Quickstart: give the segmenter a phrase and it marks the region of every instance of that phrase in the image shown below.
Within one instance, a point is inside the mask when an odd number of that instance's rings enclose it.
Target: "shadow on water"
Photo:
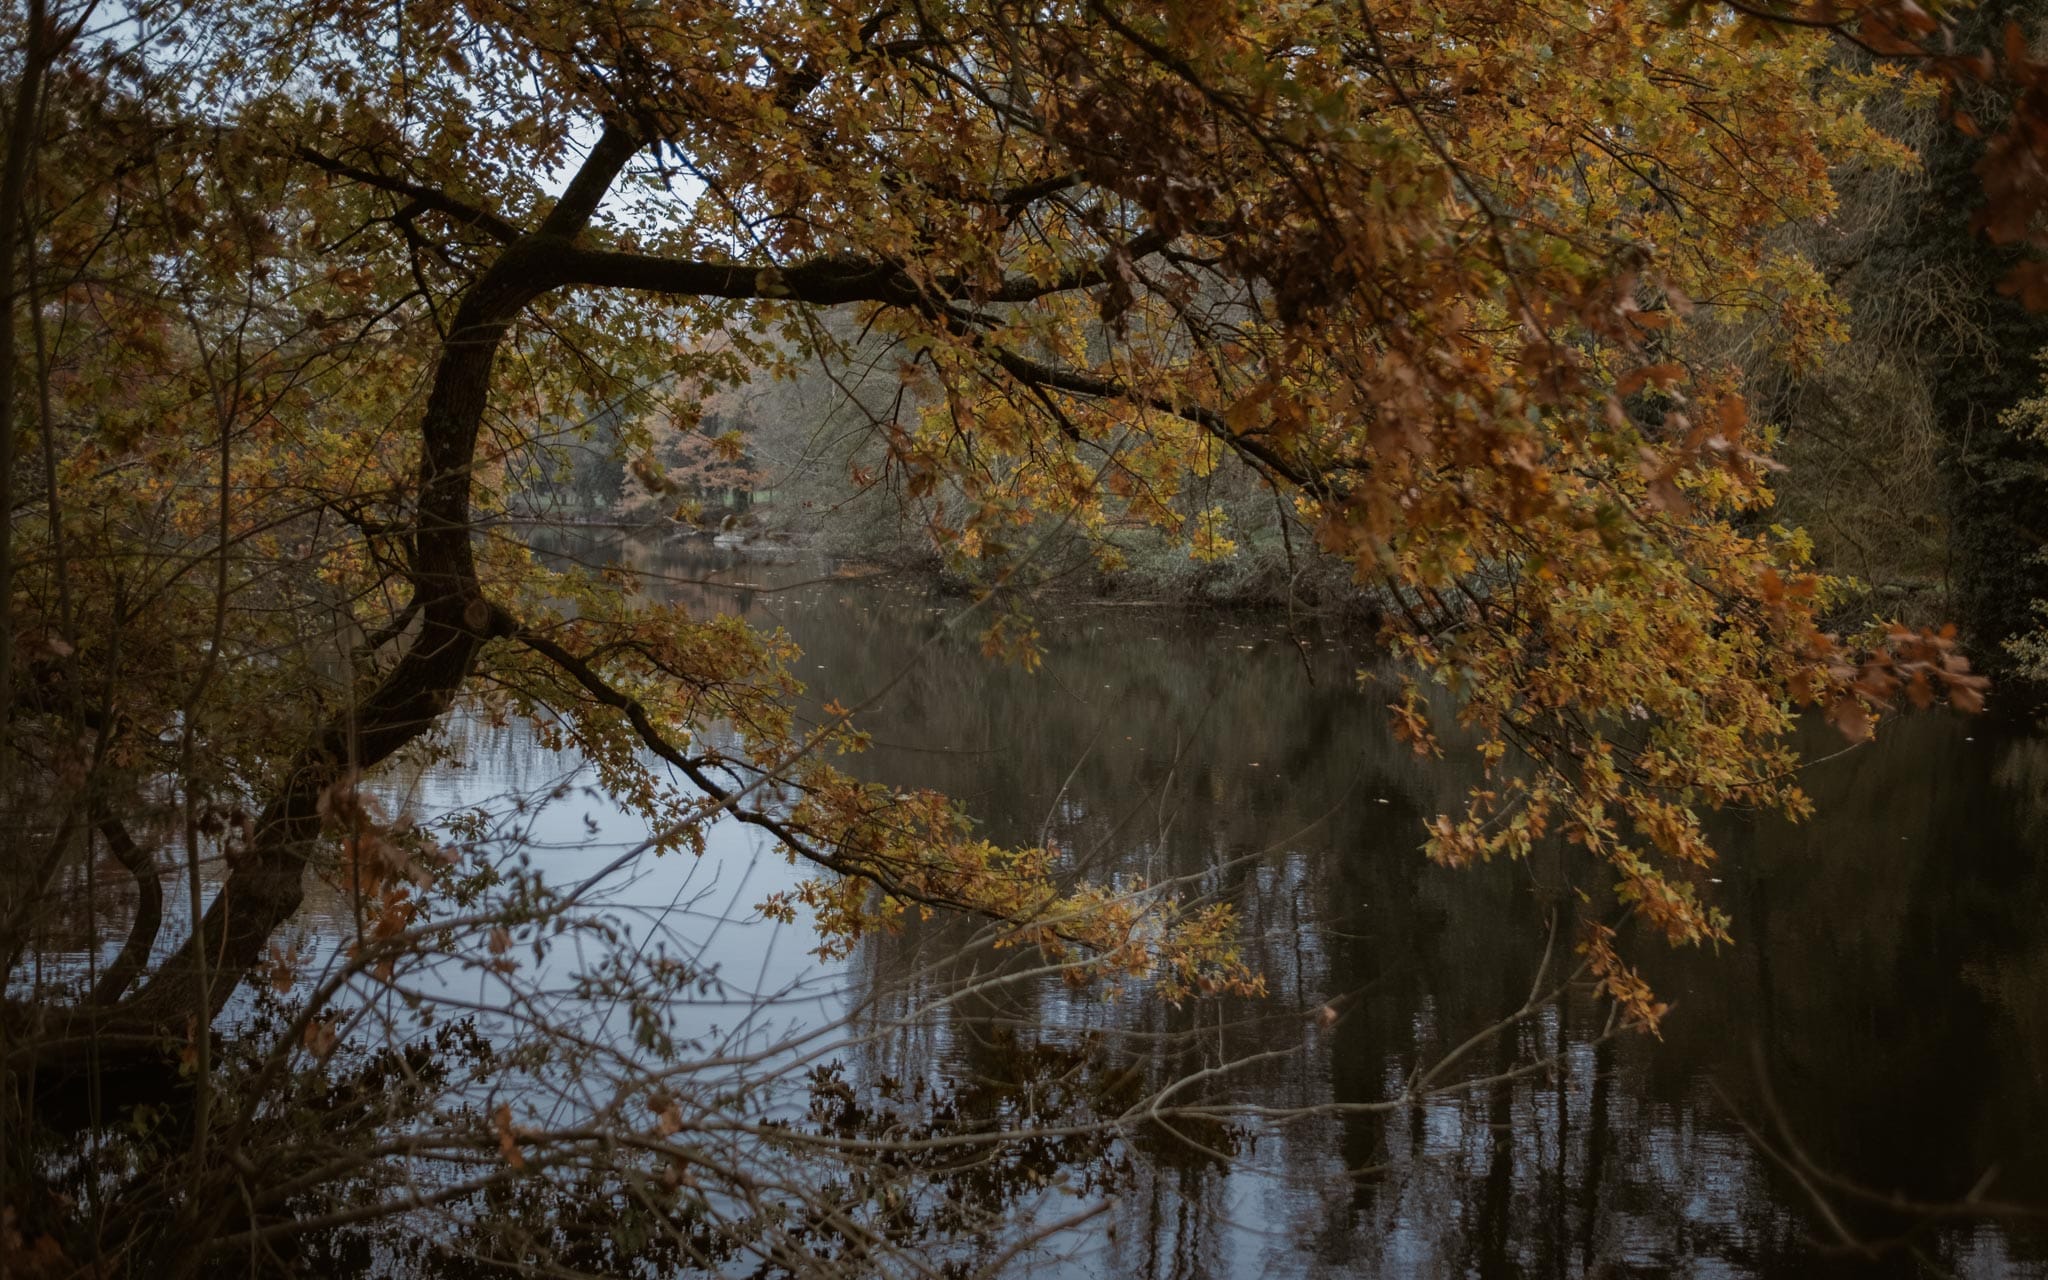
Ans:
[[[1673,1011],[1662,1038],[1601,1036],[1606,1011],[1582,997],[1551,1004],[1458,1065],[1471,1078],[1554,1056],[1551,1068],[1376,1111],[1445,1052],[1524,1002],[1545,953],[1551,907],[1581,888],[1561,861],[1449,873],[1418,855],[1422,820],[1455,804],[1476,775],[1465,760],[1421,761],[1386,732],[1382,693],[1355,681],[1360,656],[1340,639],[1255,620],[1081,603],[1044,606],[1045,667],[1033,675],[983,658],[973,623],[948,627],[964,603],[889,579],[836,577],[828,566],[639,540],[583,553],[622,559],[648,575],[648,590],[791,632],[813,697],[857,705],[876,746],[850,766],[870,778],[951,793],[1001,842],[1055,841],[1093,878],[1168,880],[1237,904],[1268,998],[1182,1007],[1046,983],[955,1006],[944,1023],[879,1036],[856,1075],[929,1071],[959,1082],[1004,1077],[1026,1027],[1075,1038],[1110,1028],[1136,1050],[1102,1090],[1153,1088],[1206,1069],[1201,1098],[1292,1113],[1290,1118],[1228,1117],[1199,1132],[1138,1129],[1113,1158],[1122,1172],[1104,1217],[1052,1244],[1043,1273],[1148,1276],[1476,1275],[1481,1276],[2048,1275],[2048,1238],[2015,1225],[1892,1213],[1852,1188],[1941,1204],[1969,1196],[2048,1205],[2048,741],[2025,727],[1927,713],[1888,725],[1878,744],[1815,764],[1807,782],[1821,814],[1807,824],[1723,814],[1718,892],[1738,939],[1719,954],[1637,952]],[[937,921],[864,944],[857,978],[879,991],[951,953],[952,926]],[[1807,745],[1816,757],[1838,746],[1818,731]]]

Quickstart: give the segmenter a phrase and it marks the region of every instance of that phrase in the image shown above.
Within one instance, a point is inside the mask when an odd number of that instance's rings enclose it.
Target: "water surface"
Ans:
[[[704,863],[651,875],[646,896],[697,911],[703,955],[783,999],[788,1026],[858,1008],[887,1030],[850,1047],[838,1066],[856,1082],[919,1076],[975,1093],[995,1124],[1039,1116],[1034,1054],[1065,1052],[1100,1084],[1089,1105],[1210,1072],[1183,1100],[1214,1103],[1214,1124],[1139,1127],[1110,1142],[1041,1148],[1043,1195],[1011,1193],[1019,1219],[1061,1197],[1101,1213],[1014,1262],[1016,1273],[1069,1276],[1543,1276],[2048,1275],[2048,1238],[2019,1224],[1885,1212],[1870,1195],[2048,1203],[2048,741],[2024,726],[1926,713],[1887,725],[1877,744],[1815,764],[1807,781],[1821,814],[1808,824],[1724,814],[1718,899],[1734,915],[1737,943],[1714,954],[1635,949],[1673,1009],[1661,1038],[1608,1034],[1604,1009],[1576,994],[1481,1042],[1437,1079],[1460,1087],[1400,1101],[1448,1051],[1515,1010],[1571,960],[1550,929],[1559,904],[1604,888],[1559,856],[1454,873],[1418,854],[1423,819],[1455,805],[1477,774],[1466,759],[1420,760],[1386,731],[1384,687],[1360,686],[1357,638],[1304,625],[1093,602],[1042,606],[1044,667],[1034,674],[984,658],[961,599],[812,562],[640,539],[610,546],[580,535],[541,546],[635,565],[656,593],[790,632],[812,700],[858,705],[876,746],[850,766],[870,778],[951,793],[1001,842],[1054,841],[1094,878],[1168,880],[1236,904],[1268,998],[1170,1006],[1147,995],[1024,981],[911,1018],[939,974],[999,963],[944,919],[868,941],[843,965],[809,958],[802,930],[745,921],[750,904],[798,875],[742,833],[720,835]],[[426,809],[525,788],[568,767],[515,729],[478,735],[469,769],[415,780]],[[600,802],[571,800],[540,842],[571,865],[643,834]],[[1817,731],[1814,756],[1838,746]]]

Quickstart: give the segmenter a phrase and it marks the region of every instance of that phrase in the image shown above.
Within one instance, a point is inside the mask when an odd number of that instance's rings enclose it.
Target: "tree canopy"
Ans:
[[[1788,729],[1811,708],[1858,740],[1893,703],[1980,705],[1982,686],[1949,633],[1877,623],[1843,636],[1823,624],[1834,587],[1771,512],[1773,424],[1751,415],[1730,345],[1801,366],[1843,339],[1843,306],[1784,233],[1835,212],[1831,173],[1916,163],[1865,111],[1877,99],[1934,102],[1958,77],[2006,73],[2039,96],[2024,44],[1903,63],[1861,57],[1926,51],[1939,25],[1909,1],[1870,7],[1404,0],[1372,4],[704,2],[37,0],[5,9],[10,98],[0,233],[0,475],[10,514],[0,553],[0,766],[15,883],[0,937],[16,966],[60,864],[89,832],[120,857],[144,900],[118,961],[84,985],[8,1009],[7,1071],[66,1071],[102,1054],[195,1045],[241,979],[282,961],[273,945],[319,869],[372,905],[355,963],[373,976],[416,940],[454,865],[441,840],[377,813],[357,784],[389,761],[444,758],[455,713],[522,719],[595,762],[606,790],[648,821],[648,849],[701,854],[714,822],[755,825],[818,873],[771,914],[808,906],[834,951],[919,909],[979,912],[1094,978],[1145,978],[1173,998],[1258,990],[1229,911],[1144,885],[1075,883],[1056,849],[993,846],[946,797],[860,783],[833,760],[862,744],[857,706],[804,725],[787,640],[635,595],[628,574],[545,567],[504,521],[517,476],[556,465],[605,406],[650,405],[682,429],[754,372],[886,342],[898,390],[874,423],[889,484],[937,503],[929,537],[984,585],[971,617],[991,655],[1032,662],[1031,555],[1042,531],[1149,522],[1204,559],[1233,553],[1226,523],[1183,500],[1219,467],[1254,476],[1313,555],[1345,564],[1412,676],[1387,693],[1396,730],[1421,753],[1440,751],[1430,689],[1446,690],[1488,780],[1415,836],[1443,864],[1517,858],[1560,838],[1605,866],[1613,892],[1590,893],[1575,945],[1628,1018],[1654,1028],[1663,1008],[1616,947],[1617,912],[1676,945],[1732,937],[1702,885],[1714,857],[1701,814],[1730,804],[1804,814]],[[200,924],[166,953],[154,844],[227,871]],[[1989,170],[1992,233],[2023,241],[2042,178],[2016,128]],[[669,486],[636,414],[611,413],[639,479]]]

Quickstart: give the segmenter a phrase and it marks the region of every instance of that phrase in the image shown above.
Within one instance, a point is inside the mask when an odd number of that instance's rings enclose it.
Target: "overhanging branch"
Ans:
[[[381,190],[404,196],[425,209],[440,213],[459,224],[474,227],[503,243],[511,243],[525,234],[524,229],[498,214],[433,187],[345,162],[306,146],[294,148],[295,155],[325,172]]]
[[[954,276],[943,276],[924,285],[899,265],[879,260],[847,257],[822,257],[787,266],[753,263],[718,263],[617,251],[564,247],[549,256],[546,269],[559,286],[618,288],[676,296],[796,301],[820,307],[865,302],[927,309],[932,304],[969,300],[985,303],[1022,303],[1094,287],[1111,280],[1118,261],[1133,262],[1161,252],[1172,237],[1152,229],[1108,250],[1100,259],[1068,270],[1049,280],[1013,274],[991,289],[980,289]]]
[[[1257,438],[1232,430],[1221,413],[1205,406],[1179,404],[1165,397],[1145,393],[1113,380],[1033,360],[994,343],[983,343],[982,348],[1003,370],[1026,385],[1089,398],[1119,400],[1173,415],[1193,423],[1266,472],[1305,489],[1316,488],[1318,474],[1291,461]]]
[[[993,918],[993,913],[973,904],[926,892],[890,874],[887,868],[872,861],[842,857],[825,847],[816,839],[771,812],[740,803],[741,792],[721,783],[709,773],[704,761],[682,752],[649,716],[639,700],[618,689],[584,659],[536,630],[521,625],[502,609],[497,609],[494,630],[503,632],[559,668],[601,704],[622,712],[643,744],[658,757],[673,766],[734,819],[772,835],[793,852],[823,869],[872,882],[894,898],[940,909],[970,911]],[[1047,926],[1051,932],[1080,945],[1089,945],[1088,940],[1070,935],[1055,925]],[[1015,925],[1022,922],[1006,919],[1002,922]]]

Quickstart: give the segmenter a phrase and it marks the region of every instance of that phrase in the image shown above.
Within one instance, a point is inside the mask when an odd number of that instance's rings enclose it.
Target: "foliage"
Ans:
[[[183,1046],[200,1085],[194,1160],[207,1149],[212,1024],[242,978],[290,960],[278,937],[323,867],[355,905],[358,976],[391,981],[434,915],[467,892],[441,839],[378,815],[357,784],[382,765],[445,758],[451,709],[522,719],[591,762],[605,791],[650,826],[644,850],[702,855],[716,823],[751,824],[819,875],[768,913],[811,912],[831,953],[918,910],[971,910],[1083,980],[1146,980],[1168,998],[1257,990],[1226,910],[1142,884],[1079,884],[1058,849],[994,846],[943,796],[860,783],[831,760],[864,744],[848,707],[803,725],[787,639],[647,601],[624,573],[547,569],[495,519],[592,406],[630,402],[684,428],[753,370],[846,351],[825,309],[894,349],[899,391],[877,423],[888,480],[929,505],[929,536],[990,585],[985,647],[1030,662],[1035,632],[1010,589],[1029,578],[1033,527],[1158,527],[1202,560],[1234,551],[1222,507],[1185,500],[1222,467],[1241,469],[1389,611],[1385,640],[1454,700],[1490,778],[1425,834],[1439,862],[1518,857],[1560,835],[1610,867],[1621,904],[1673,944],[1730,936],[1695,882],[1713,858],[1699,812],[1730,803],[1804,813],[1786,730],[1811,705],[1856,739],[1895,697],[1975,704],[1980,686],[1946,634],[1883,627],[1840,640],[1816,623],[1831,586],[1805,567],[1805,542],[1770,525],[1766,439],[1728,368],[1691,360],[1694,317],[1745,313],[1786,360],[1820,360],[1843,328],[1824,279],[1774,233],[1832,213],[1831,168],[1910,163],[1860,112],[1873,86],[1830,58],[1824,33],[1712,9],[1675,23],[1648,6],[1401,0],[1369,8],[1181,3],[641,5],[348,0],[59,6],[8,10],[16,89],[7,156],[22,223],[3,248],[28,340],[3,335],[10,543],[0,547],[9,865],[21,870],[0,936],[11,971],[84,833],[111,848],[144,897],[121,960],[9,1007],[9,1069],[69,1073],[104,1055]],[[1589,901],[1580,948],[1629,1018],[1654,1028],[1662,1008],[1616,950],[1607,902]],[[163,959],[156,845],[180,854],[196,927]],[[1862,13],[1862,39],[1927,32],[1910,3]],[[494,973],[529,902],[513,901],[470,959]],[[1396,701],[1396,726],[1423,753],[1437,748],[1420,691]],[[334,1026],[312,1012],[284,1053],[327,1058]],[[490,1112],[486,1147],[523,1161],[510,1112]],[[651,432],[628,422],[619,439],[652,478]],[[201,859],[226,866],[202,916]]]

